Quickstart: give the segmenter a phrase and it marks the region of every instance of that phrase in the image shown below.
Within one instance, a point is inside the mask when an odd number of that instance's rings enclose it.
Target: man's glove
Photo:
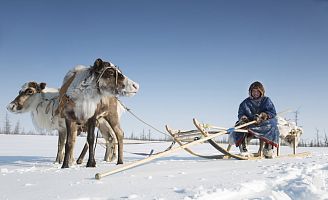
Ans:
[[[269,117],[267,113],[263,112],[261,113],[260,113],[259,117],[264,121],[269,119]]]
[[[249,118],[248,120],[247,116],[243,115],[239,120],[239,122],[241,122],[243,124],[249,122]]]
[[[266,120],[268,120],[269,117],[267,113],[263,112],[261,113],[258,115],[257,115],[255,119],[257,124],[259,124]]]

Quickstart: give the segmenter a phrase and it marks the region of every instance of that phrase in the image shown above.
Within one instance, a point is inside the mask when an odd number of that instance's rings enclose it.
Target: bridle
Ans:
[[[100,90],[99,84],[100,80],[106,71],[106,70],[111,69],[113,69],[115,72],[115,92],[118,93],[118,77],[119,73],[122,74],[122,73],[119,69],[118,67],[114,66],[110,66],[106,67],[101,71],[99,76],[97,77],[96,81],[97,89]]]
[[[39,102],[36,107],[35,110],[38,114],[39,110],[39,108],[43,103],[47,101],[49,102],[46,107],[45,110],[45,114],[48,114],[50,110],[50,106],[52,105],[52,116],[54,116],[54,110],[55,102],[58,97],[59,96],[56,96],[50,99],[46,98],[44,93],[43,93],[41,88],[38,85],[35,89],[35,87],[28,87],[19,91],[19,95],[23,95],[28,89],[36,91],[32,95],[40,94],[41,96],[42,101]]]

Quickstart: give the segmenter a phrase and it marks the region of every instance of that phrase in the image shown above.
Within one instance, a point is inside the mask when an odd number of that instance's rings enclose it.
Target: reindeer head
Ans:
[[[41,83],[39,84],[33,81],[32,82],[28,82],[23,85],[21,90],[19,92],[18,96],[7,106],[7,110],[14,113],[21,113],[29,111],[31,105],[35,99],[36,95],[37,94],[41,93],[44,88],[45,88],[46,84],[47,83]]]
[[[91,72],[96,74],[97,80],[97,86],[100,92],[104,94],[109,96],[113,95],[126,96],[131,96],[135,95],[138,91],[139,87],[138,83],[135,82],[131,80],[126,76],[122,73],[120,69],[110,62],[102,61],[99,57],[95,62],[92,68]]]

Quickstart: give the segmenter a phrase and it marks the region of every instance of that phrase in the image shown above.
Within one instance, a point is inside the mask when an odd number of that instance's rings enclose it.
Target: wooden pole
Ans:
[[[186,148],[195,145],[213,138],[226,133],[229,131],[233,131],[235,129],[239,129],[250,125],[256,123],[255,119],[254,121],[249,122],[230,129],[228,129],[221,131],[216,134],[210,135],[207,137],[202,138],[198,140],[188,143],[178,147],[172,149],[168,151],[165,151],[155,155],[149,157],[123,166],[113,170],[96,174],[95,177],[98,180],[102,178],[103,177],[107,176],[126,170],[151,161],[169,154],[177,151],[183,148]],[[198,120],[194,119],[192,119],[196,121]]]
[[[296,138],[294,134],[293,141],[293,152],[294,156],[296,153],[296,149],[297,147],[296,142]]]

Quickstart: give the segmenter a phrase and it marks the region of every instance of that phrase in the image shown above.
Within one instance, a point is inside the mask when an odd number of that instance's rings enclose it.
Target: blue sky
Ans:
[[[144,120],[163,130],[166,123],[174,128],[185,129],[193,128],[192,118],[195,117],[204,122],[227,127],[232,126],[236,120],[239,103],[248,95],[248,87],[253,81],[260,80],[266,88],[266,95],[272,99],[278,112],[288,109],[299,110],[299,123],[305,129],[304,138],[314,138],[316,129],[323,135],[328,122],[326,105],[328,78],[328,1],[320,0],[203,0],[155,1],[151,0],[101,1],[34,1],[11,0],[2,2],[0,9],[0,55],[1,79],[0,119],[3,123],[6,111],[5,107],[16,95],[22,84],[31,80],[47,82],[49,87],[60,87],[63,78],[68,70],[78,64],[91,65],[97,57],[111,61],[120,67],[126,75],[140,84],[140,92],[132,98],[122,98],[122,101]],[[122,116],[122,126],[126,134],[148,132],[149,128],[136,120],[128,112]],[[15,123],[18,119],[27,131],[34,128],[28,115],[14,115],[10,113],[9,116]],[[286,117],[293,118],[293,114],[289,113]]]

